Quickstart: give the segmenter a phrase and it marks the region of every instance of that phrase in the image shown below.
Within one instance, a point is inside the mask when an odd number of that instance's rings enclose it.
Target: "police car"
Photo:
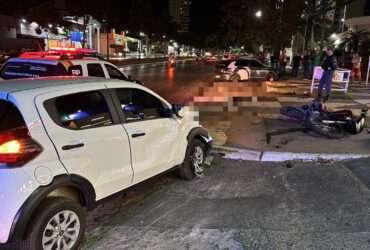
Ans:
[[[102,77],[108,79],[130,80],[133,81],[130,77],[126,75],[118,68],[116,66],[100,57],[94,50],[86,49],[78,49],[70,48],[66,49],[57,48],[48,51],[34,52],[27,52],[23,53],[18,57],[8,59],[0,70],[0,77],[4,80],[23,78],[34,78],[50,76],[65,76],[67,75],[87,77]]]

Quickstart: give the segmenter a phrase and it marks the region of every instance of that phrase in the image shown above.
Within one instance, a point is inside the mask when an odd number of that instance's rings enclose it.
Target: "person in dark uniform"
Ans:
[[[323,100],[324,103],[328,100],[331,93],[332,82],[333,74],[337,67],[337,61],[332,49],[331,48],[327,48],[326,53],[326,55],[322,64],[322,67],[324,71],[322,77],[321,77],[318,89],[318,95],[317,97],[318,101],[321,101],[323,88],[325,87],[326,95]]]
[[[310,79],[311,77],[311,70],[312,66],[311,53],[308,49],[304,54],[302,62],[303,64],[304,79]]]
[[[298,75],[300,65],[302,57],[298,54],[297,54],[293,57],[292,68],[292,75],[293,77],[297,77]]]

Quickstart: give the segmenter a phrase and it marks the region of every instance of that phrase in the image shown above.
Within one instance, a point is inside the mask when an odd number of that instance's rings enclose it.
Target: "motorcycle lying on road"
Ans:
[[[302,125],[305,129],[310,130],[320,135],[324,136],[328,138],[338,139],[344,137],[345,132],[352,134],[357,134],[361,132],[365,126],[368,108],[366,107],[361,110],[361,115],[357,117],[353,114],[351,110],[342,110],[330,112],[326,108],[321,102],[315,101],[312,104],[299,107],[286,106],[281,108],[280,113],[284,116],[288,117],[289,119]]]

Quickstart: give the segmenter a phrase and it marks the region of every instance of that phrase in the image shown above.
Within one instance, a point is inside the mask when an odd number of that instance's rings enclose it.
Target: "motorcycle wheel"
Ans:
[[[310,121],[307,126],[313,131],[318,134],[328,138],[331,139],[338,139],[343,138],[345,134],[343,129],[340,125],[334,124],[327,125],[319,121]]]
[[[364,128],[366,120],[366,118],[364,117],[360,117],[359,119],[355,120],[354,119],[345,126],[344,129],[348,132],[352,134],[357,134],[361,133]]]

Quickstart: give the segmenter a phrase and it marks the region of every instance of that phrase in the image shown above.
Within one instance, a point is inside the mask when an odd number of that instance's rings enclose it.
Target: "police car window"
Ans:
[[[61,64],[54,65],[38,63],[30,62],[8,62],[1,71],[1,77],[6,80],[10,79],[25,78],[33,78],[51,76],[59,76],[68,75],[67,69]]]
[[[102,67],[101,64],[92,63],[88,63],[90,64],[87,64],[88,74],[89,76],[96,77],[105,77],[105,75]]]
[[[117,69],[110,65],[106,64],[105,65],[105,66],[111,79],[127,80],[127,79],[124,75],[123,73],[122,73]]]
[[[70,75],[75,76],[82,76],[83,74],[83,70],[81,65],[72,65],[74,66],[70,66],[68,69],[69,76]]]
[[[58,120],[57,123],[66,128],[77,130],[106,126],[113,124],[108,106],[103,96],[100,92],[96,91],[87,92],[79,93],[58,97],[55,100],[55,106],[57,113]]]

